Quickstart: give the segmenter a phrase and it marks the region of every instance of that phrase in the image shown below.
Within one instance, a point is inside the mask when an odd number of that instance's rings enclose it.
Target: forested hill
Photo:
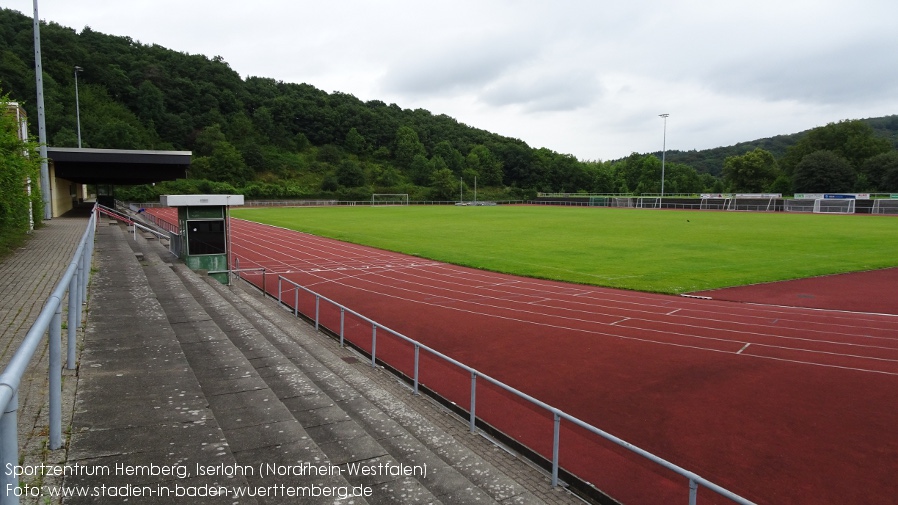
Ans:
[[[462,124],[451,117],[421,109],[412,110],[375,100],[364,102],[344,92],[327,93],[309,84],[286,83],[263,77],[242,78],[222,58],[188,54],[85,28],[79,32],[52,22],[41,26],[41,42],[48,144],[58,147],[77,146],[74,69],[77,65],[83,146],[98,148],[191,150],[194,155],[187,181],[130,189],[130,197],[143,200],[155,199],[159,192],[239,192],[251,199],[314,198],[369,199],[372,193],[409,193],[413,199],[458,199],[460,178],[470,187],[476,179],[481,198],[529,198],[536,192],[659,193],[662,163],[656,154],[635,154],[618,161],[586,161],[545,148],[533,149],[524,142]],[[759,177],[719,178],[726,157],[747,155],[750,145],[698,152],[669,152],[665,178],[667,193],[720,192],[729,189],[739,190],[747,179],[750,185],[791,189],[791,170],[781,174],[775,165]],[[36,119],[32,18],[11,9],[0,9],[0,95],[24,104],[29,116]],[[782,153],[784,146],[769,147],[773,153]]]
[[[733,156],[740,156],[757,148],[768,151],[777,158],[782,158],[790,147],[796,144],[808,131],[798,133],[779,135],[773,137],[738,143],[732,146],[720,147],[702,150],[693,150],[687,151],[671,150],[666,153],[667,159],[673,162],[686,164],[692,166],[700,173],[709,173],[719,177],[723,168],[726,158]],[[898,114],[890,116],[864,119],[860,121],[869,125],[878,136],[889,139],[894,147],[898,149]],[[660,150],[657,155],[661,155]]]

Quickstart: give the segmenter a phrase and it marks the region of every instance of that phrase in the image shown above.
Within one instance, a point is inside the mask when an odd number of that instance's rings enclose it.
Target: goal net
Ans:
[[[776,210],[776,197],[758,198],[760,197],[741,197],[737,196],[729,199],[725,204],[726,210],[737,211],[752,211],[771,212]]]
[[[813,213],[832,213],[853,214],[855,211],[855,199],[818,199],[814,200]]]
[[[589,206],[600,206],[604,207],[611,206],[611,198],[603,196],[589,196]]]
[[[628,197],[612,197],[610,200],[610,207],[627,208],[633,208],[633,199]]]
[[[636,205],[637,208],[650,208],[655,209],[660,208],[660,204],[661,200],[659,197],[638,197]]]
[[[376,193],[372,195],[372,205],[409,205],[409,194],[378,194]]]
[[[898,200],[886,199],[875,199],[871,211],[872,215],[873,214],[898,215]]]
[[[783,208],[784,212],[805,212],[809,213],[814,211],[815,200],[789,199],[785,199],[783,202]]]

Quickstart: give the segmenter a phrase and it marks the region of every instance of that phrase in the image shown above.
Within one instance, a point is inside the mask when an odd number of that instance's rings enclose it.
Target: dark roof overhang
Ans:
[[[83,184],[136,185],[186,178],[186,172],[189,167],[192,153],[187,151],[127,150],[47,147],[47,156],[54,164],[56,177]]]

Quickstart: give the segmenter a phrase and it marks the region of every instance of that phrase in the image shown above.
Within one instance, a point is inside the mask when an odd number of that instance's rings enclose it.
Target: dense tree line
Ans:
[[[7,113],[9,98],[0,91],[0,258],[5,256],[19,245],[30,229],[29,208],[38,221],[43,214],[42,200],[39,185],[40,159],[36,144],[32,142],[24,142],[19,139],[18,126],[15,115]],[[27,193],[26,185],[31,187],[31,196]]]
[[[201,187],[217,191],[240,191],[250,198],[334,197],[344,199],[366,199],[373,192],[410,193],[414,199],[455,199],[461,186],[472,186],[475,180],[485,198],[529,198],[536,192],[660,193],[660,153],[635,154],[617,161],[586,161],[545,148],[532,148],[524,142],[465,125],[448,116],[374,100],[364,101],[343,92],[326,93],[309,84],[287,83],[264,77],[241,78],[222,58],[187,54],[84,28],[81,32],[52,23],[42,25],[42,55],[48,138],[51,146],[76,146],[74,66],[84,68],[78,75],[83,146],[101,148],[191,150],[194,154],[188,182],[175,182],[174,187]],[[31,97],[35,97],[31,18],[10,9],[0,9],[0,83],[36,117]],[[665,193],[719,192],[730,189],[741,190],[739,179],[720,177],[726,160],[714,158],[715,168],[697,152],[681,156],[669,151],[665,175]],[[791,187],[795,164],[785,162],[775,177],[751,182],[752,188]],[[777,160],[784,159],[795,139],[765,144]],[[171,184],[131,189],[131,194],[149,197],[172,188]],[[738,147],[726,157],[746,155],[751,149]],[[878,167],[866,172],[883,172]]]

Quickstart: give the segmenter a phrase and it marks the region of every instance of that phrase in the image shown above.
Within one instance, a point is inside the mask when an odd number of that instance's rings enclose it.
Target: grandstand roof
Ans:
[[[186,178],[186,171],[190,164],[192,152],[186,151],[130,150],[47,147],[47,157],[53,162],[56,177],[83,184],[106,184],[121,185],[144,184]]]

